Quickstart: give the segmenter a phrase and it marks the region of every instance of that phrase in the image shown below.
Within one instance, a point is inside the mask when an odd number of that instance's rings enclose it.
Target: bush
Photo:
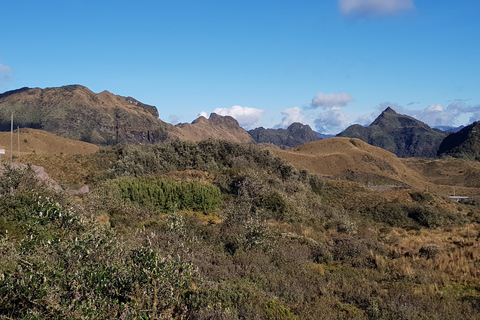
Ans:
[[[112,181],[120,190],[120,195],[124,200],[144,206],[150,206],[154,207],[161,212],[168,212],[177,209],[181,210],[185,209],[189,209],[206,213],[211,213],[217,211],[222,200],[222,196],[218,187],[211,185],[203,184],[197,181],[189,182],[177,182],[173,180],[153,178],[120,178]]]
[[[429,244],[420,248],[419,253],[420,256],[423,256],[427,258],[428,259],[434,259],[437,254],[442,252],[443,251],[442,248],[435,244]]]

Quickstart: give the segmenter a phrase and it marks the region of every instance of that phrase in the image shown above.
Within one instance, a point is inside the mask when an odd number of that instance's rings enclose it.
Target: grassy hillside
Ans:
[[[477,202],[459,203],[449,201],[441,193],[416,187],[415,183],[423,179],[435,179],[434,172],[427,178],[420,162],[415,165],[401,161],[392,154],[354,139],[331,139],[302,146],[288,152],[277,150],[282,159],[257,146],[210,140],[195,143],[174,141],[156,145],[107,147],[94,154],[77,156],[77,167],[90,164],[86,178],[92,192],[81,196],[70,196],[48,190],[27,171],[6,170],[0,184],[0,315],[9,318],[50,319],[80,318],[99,319],[143,319],[163,318],[186,319],[478,319],[480,312],[479,250],[480,208]],[[212,207],[195,206],[203,201]]]

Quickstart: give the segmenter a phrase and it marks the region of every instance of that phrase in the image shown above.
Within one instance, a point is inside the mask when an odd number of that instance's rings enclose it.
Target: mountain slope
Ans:
[[[286,129],[266,129],[262,127],[257,128],[249,131],[248,132],[257,143],[271,143],[280,147],[293,147],[310,142],[316,141],[320,139],[314,131],[308,125],[304,125],[300,123],[293,123]]]
[[[5,131],[10,130],[10,119],[13,112],[15,126],[32,128],[44,130],[68,138],[89,142],[100,145],[110,145],[120,143],[144,143],[161,141],[167,138],[166,131],[173,126],[158,119],[158,112],[156,108],[142,103],[132,98],[115,95],[107,91],[96,94],[84,86],[76,85],[70,85],[57,88],[48,88],[44,89],[36,88],[24,88],[0,94],[0,130]]]
[[[187,123],[179,124],[175,126],[176,130],[169,133],[171,137],[175,137],[181,140],[195,141],[199,141],[211,138],[241,143],[252,143],[254,142],[250,135],[242,128],[239,125],[238,121],[229,116],[222,116],[212,113],[208,119],[202,116],[193,121],[191,124]]]
[[[443,140],[439,148],[438,153],[439,156],[449,156],[457,158],[462,158],[472,160],[480,161],[480,121],[477,121],[459,131],[448,136]]]
[[[424,123],[406,115],[401,115],[397,113],[389,107],[376,118],[369,127],[365,127],[358,125],[352,125],[336,136],[343,137],[358,138],[374,146],[380,147],[393,153],[399,157],[436,157],[439,145],[449,133],[443,132],[439,130],[433,129]]]

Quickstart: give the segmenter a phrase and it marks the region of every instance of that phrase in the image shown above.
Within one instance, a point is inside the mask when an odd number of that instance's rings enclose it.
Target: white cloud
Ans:
[[[266,111],[259,109],[247,107],[242,107],[237,105],[230,108],[217,108],[212,112],[219,115],[226,116],[230,116],[234,118],[239,122],[240,126],[245,128],[250,129],[259,121]]]
[[[415,4],[414,6],[413,0],[339,0],[338,2],[339,8],[342,14],[347,17],[361,17],[359,18],[366,17],[391,16],[407,11],[415,9]]]
[[[10,67],[2,64],[0,62],[0,87],[1,89],[4,85],[12,80],[12,71]]]
[[[316,130],[321,133],[328,134],[337,134],[346,128],[346,125],[349,119],[349,115],[343,112],[343,110],[339,107],[332,107],[332,108],[319,114],[314,122]]]
[[[344,107],[348,105],[348,103],[355,101],[349,93],[341,92],[337,94],[332,93],[326,94],[320,91],[312,100],[311,105],[312,108],[321,107]]]
[[[208,119],[209,117],[210,116],[206,113],[208,112],[202,111],[198,114],[198,117],[201,117],[202,116]]]
[[[275,125],[275,128],[286,128],[295,122],[304,123],[306,119],[304,115],[301,113],[301,109],[298,107],[293,107],[295,108],[286,109],[280,112],[283,116],[282,121],[280,124]]]
[[[425,111],[430,112],[443,112],[445,111],[441,104],[432,104],[426,108]]]

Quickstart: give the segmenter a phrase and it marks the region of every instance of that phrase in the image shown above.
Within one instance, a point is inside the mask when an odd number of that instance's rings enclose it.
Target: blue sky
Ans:
[[[397,112],[413,116],[431,125],[464,125],[480,119],[480,2],[473,0],[392,0],[242,1],[178,0],[94,1],[88,0],[14,1],[0,0],[0,92],[25,87],[54,87],[71,84],[85,85],[97,93],[105,90],[157,106],[161,120],[173,123],[193,121],[200,114],[208,115],[212,112],[235,117],[244,128],[267,127],[285,127],[295,121],[309,124],[314,130],[324,133],[338,133],[352,123],[369,124],[386,106],[392,106]]]

